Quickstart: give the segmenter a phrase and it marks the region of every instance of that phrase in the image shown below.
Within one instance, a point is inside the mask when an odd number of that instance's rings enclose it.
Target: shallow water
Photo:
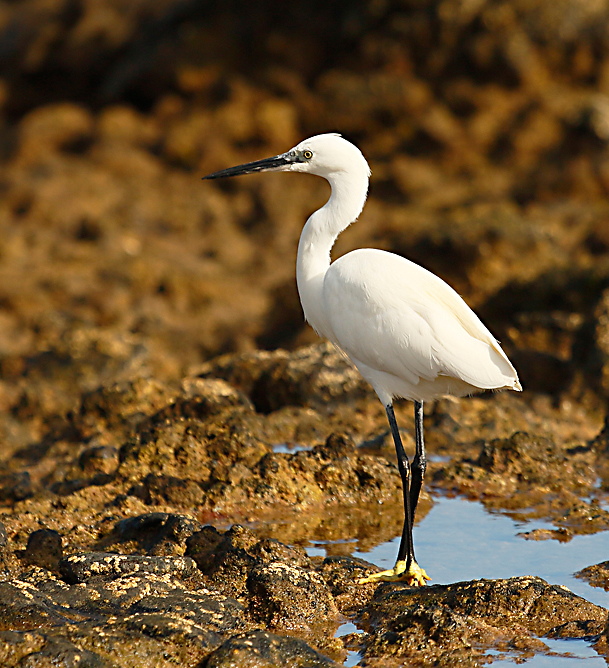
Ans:
[[[549,524],[537,521],[524,523],[514,521],[505,515],[488,513],[481,504],[460,498],[435,498],[433,508],[415,529],[414,537],[418,561],[432,577],[434,583],[442,584],[484,578],[503,578],[526,575],[537,575],[552,584],[564,585],[577,594],[598,605],[609,608],[609,593],[574,577],[573,573],[587,566],[609,559],[609,532],[574,537],[567,544],[554,540],[528,541],[516,535],[521,532],[541,528],[555,528]],[[584,640],[542,640],[554,653],[561,654],[570,653],[572,657],[537,655],[525,661],[532,668],[550,668],[556,666],[581,666],[587,668],[606,666],[605,662]],[[352,553],[385,569],[394,566],[399,541],[397,537],[365,553],[356,551]],[[326,550],[321,543],[306,549],[310,555],[326,556]],[[515,656],[507,659],[493,658],[492,666],[513,665]],[[360,658],[356,653],[350,652],[345,666],[356,666]],[[351,624],[340,627],[337,636],[354,631]],[[488,655],[498,654],[492,651]]]

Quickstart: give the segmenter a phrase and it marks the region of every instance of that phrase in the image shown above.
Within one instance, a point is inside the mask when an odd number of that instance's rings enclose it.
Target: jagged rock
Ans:
[[[365,649],[365,657],[393,656],[416,659],[421,650],[438,665],[449,665],[457,658],[470,663],[483,655],[486,648],[496,648],[544,651],[544,646],[537,636],[571,633],[571,637],[585,637],[601,633],[607,622],[607,610],[591,603],[560,586],[550,585],[538,577],[516,577],[505,580],[483,580],[414,589],[400,584],[380,586],[360,617],[360,625],[372,635]]]
[[[269,628],[281,628],[286,629],[303,628],[337,619],[338,611],[332,596],[323,578],[314,571],[278,561],[256,565],[248,575],[246,586],[249,594],[250,613],[254,619],[259,621]]]
[[[178,577],[188,578],[196,572],[196,566],[192,559],[185,557],[153,557],[92,552],[78,555],[71,555],[62,559],[59,565],[62,576],[68,583],[73,584],[84,582],[93,579],[113,579],[127,574],[146,573],[162,576],[168,574]]]

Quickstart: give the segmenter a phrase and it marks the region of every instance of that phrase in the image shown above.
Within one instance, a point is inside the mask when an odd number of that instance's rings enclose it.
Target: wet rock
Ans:
[[[603,588],[605,591],[609,591],[609,561],[605,561],[585,568],[575,573],[575,576],[587,581],[590,586]]]
[[[304,549],[297,547],[291,547],[275,539],[267,539],[260,540],[250,548],[250,553],[255,557],[266,563],[277,561],[299,568],[311,568],[311,562]]]
[[[18,665],[20,660],[29,655],[37,652],[45,645],[45,637],[43,633],[34,631],[32,632],[0,631],[0,660],[4,666],[13,666]]]
[[[340,612],[347,616],[352,616],[361,610],[370,600],[373,594],[372,590],[359,584],[359,580],[374,570],[374,566],[365,560],[348,556],[334,556],[325,558],[322,563],[315,568],[324,578]]]
[[[591,620],[573,620],[560,625],[550,630],[545,637],[566,639],[581,638],[587,639],[599,637],[599,625],[597,621]]]
[[[548,439],[541,438],[524,433],[517,432],[508,440],[495,440],[490,443],[483,444],[477,462],[479,466],[491,472],[502,474],[512,474],[518,476],[529,476],[533,473],[538,474],[539,466],[535,466],[535,463],[548,461],[556,458],[556,449],[554,444]]]
[[[200,580],[185,577],[174,559],[175,569],[151,568],[150,558],[135,564],[129,559],[130,569],[123,560],[109,568],[108,559],[103,557],[104,568],[96,568],[89,563],[89,570],[81,572],[83,582],[70,584],[58,579],[45,569],[35,568],[10,582],[0,583],[0,596],[3,613],[1,623],[2,629],[50,629],[43,639],[16,634],[4,634],[0,639],[0,653],[26,655],[37,654],[30,661],[45,661],[46,650],[67,639],[87,652],[99,653],[113,665],[122,665],[122,652],[136,641],[142,656],[159,654],[162,644],[169,643],[168,652],[177,651],[182,647],[202,656],[220,644],[223,638],[248,629],[243,604],[201,586]]]
[[[313,649],[302,640],[273,634],[266,631],[254,631],[234,637],[227,641],[210,655],[203,664],[203,668],[228,668],[235,665],[245,668],[274,668],[280,665],[289,668],[328,668],[339,665]]]
[[[63,610],[33,585],[24,579],[17,579],[10,581],[0,582],[0,605],[3,611],[0,621],[0,630],[25,630],[39,628],[43,628],[70,623],[74,620],[74,615],[69,611]],[[77,620],[82,616],[76,615]]]
[[[545,529],[536,529],[526,532],[516,534],[526,540],[540,541],[553,539],[562,542],[567,542],[571,540],[573,536],[572,532],[565,528],[555,530]]]
[[[201,524],[194,519],[180,515],[156,512],[138,516],[119,521],[116,525],[114,531],[117,541],[126,542],[132,541],[143,548],[149,555],[164,556],[170,556],[174,548],[183,552],[187,541],[193,534],[201,530]],[[109,536],[105,542],[111,544],[113,536]]]
[[[199,628],[218,633],[236,632],[242,630],[245,626],[243,605],[236,600],[203,590],[186,592],[177,589],[162,596],[147,596],[133,605],[130,610],[140,615],[140,620],[144,620],[146,615],[151,616],[156,615],[157,623],[163,616],[166,620],[166,624],[170,624],[178,618],[189,624],[196,624]]]
[[[416,657],[422,650],[439,665],[449,665],[456,655],[466,662],[482,656],[486,648],[495,647],[539,651],[543,649],[543,645],[535,636],[552,635],[558,627],[573,633],[572,637],[586,637],[592,629],[598,634],[606,625],[607,611],[579,597],[563,587],[548,584],[540,578],[524,577],[504,580],[485,580],[415,589],[400,585],[384,585],[378,588],[370,604],[365,608],[360,620],[362,625],[371,635],[365,652],[366,657],[383,656]]]
[[[145,573],[162,576],[171,574],[173,577],[188,578],[195,574],[196,566],[193,560],[187,557],[153,557],[90,552],[90,553],[73,555],[63,558],[59,565],[60,571],[65,581],[71,584],[75,584],[98,578],[110,580],[128,574],[141,574]]]
[[[596,651],[602,656],[606,657],[609,656],[609,628],[606,628],[604,632],[596,641],[593,646]]]
[[[184,518],[190,512],[206,522],[263,521],[263,532],[287,541],[356,539],[358,549],[400,533],[400,484],[395,467],[354,447],[387,429],[381,407],[355,371],[326,343],[288,351],[253,351],[256,345],[296,347],[316,340],[303,321],[293,276],[295,242],[314,198],[324,200],[326,184],[295,178],[288,197],[280,180],[203,184],[192,175],[283,151],[303,135],[330,124],[358,138],[375,174],[363,220],[338,241],[336,256],[355,245],[387,248],[428,266],[459,289],[503,342],[527,384],[526,395],[437,404],[425,418],[430,452],[454,461],[430,461],[429,478],[438,488],[467,495],[521,519],[542,517],[558,526],[526,537],[560,539],[608,527],[607,428],[597,435],[607,396],[608,206],[607,14],[601,3],[536,3],[443,2],[416,9],[409,3],[309,3],[300,14],[278,12],[275,2],[247,3],[236,13],[224,3],[212,3],[203,21],[193,1],[173,0],[154,3],[84,3],[80,12],[65,0],[33,0],[2,7],[0,104],[2,114],[0,226],[0,436],[3,447],[0,493],[10,545],[0,536],[9,618],[19,628],[51,624],[70,646],[39,632],[14,637],[2,663],[72,661],[71,646],[121,665],[136,660],[149,668],[200,665],[212,649],[242,627],[228,618],[214,628],[214,605],[190,597],[191,590],[214,585],[238,593],[249,611],[247,579],[259,577],[288,619],[296,613],[281,596],[290,583],[269,579],[277,562],[306,578],[319,572],[341,612],[357,613],[374,592],[351,582],[370,565],[334,556],[315,569],[302,551],[237,530],[228,536]],[[449,627],[463,632],[462,659],[480,638],[500,638],[481,617],[464,625],[461,608],[412,610],[410,630],[424,650],[447,642]],[[24,542],[42,525],[57,528],[78,555],[94,555],[77,585],[52,577],[58,558]],[[177,558],[188,545],[201,570],[140,562],[92,576],[106,558],[91,550],[121,550]],[[592,620],[569,620],[554,628],[557,638],[596,630]],[[535,652],[540,640],[510,631],[498,644]],[[35,567],[15,580],[11,558],[22,547]],[[273,445],[294,443],[312,448],[308,453],[272,452]],[[251,660],[282,664],[268,648]],[[298,29],[315,14],[318,31]],[[193,44],[205,45],[205,58],[193,55]],[[393,629],[405,645],[406,631]],[[399,420],[407,434],[413,422]]]
[[[516,431],[510,438],[479,442],[475,444],[479,448],[477,457],[466,456],[432,467],[433,485],[478,499],[489,509],[504,509],[523,519],[542,517],[551,519],[560,527],[554,537],[558,539],[568,538],[568,534],[595,532],[609,528],[609,515],[594,496],[597,475],[591,446],[566,447],[547,438]]]
[[[261,564],[253,568],[249,574],[246,585],[249,595],[249,608],[251,616],[269,628],[306,629],[312,625],[334,621],[339,615],[332,596],[322,577],[316,572],[281,562],[276,561],[266,564]]]
[[[65,639],[49,637],[40,651],[25,655],[18,665],[23,668],[52,668],[57,665],[67,668],[113,668],[114,664],[106,660],[97,654],[86,649],[80,648]]]
[[[230,596],[239,597],[245,592],[247,579],[250,571],[259,563],[259,557],[250,553],[259,540],[252,531],[239,525],[234,525],[231,529],[220,535],[213,527],[204,527],[202,531],[193,535],[188,541],[186,554],[194,560],[199,568],[213,586]]]
[[[323,578],[313,569],[310,561],[303,550],[286,546],[277,541],[267,539],[259,540],[250,530],[236,524],[222,535],[210,526],[189,538],[187,554],[194,558],[210,586],[234,597],[247,598],[250,617],[270,628],[286,628],[310,634],[311,628],[330,624],[336,620],[338,612],[332,596]]]
[[[26,563],[53,571],[58,571],[60,561],[63,557],[62,536],[56,531],[48,529],[42,529],[34,532],[29,536],[26,548],[21,555],[22,560]]]
[[[602,456],[609,453],[609,412],[605,417],[604,423],[602,428],[595,438],[591,440],[589,446]]]

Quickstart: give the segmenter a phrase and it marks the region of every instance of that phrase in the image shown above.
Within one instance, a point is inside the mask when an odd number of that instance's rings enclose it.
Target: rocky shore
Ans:
[[[593,639],[600,654],[606,651],[607,611],[532,574],[528,577],[437,585],[418,590],[400,584],[358,585],[359,578],[379,568],[350,556],[309,557],[303,547],[312,536],[338,542],[357,537],[362,550],[399,534],[401,523],[400,480],[379,403],[349,365],[328,343],[295,350],[227,355],[211,360],[174,387],[149,378],[107,386],[83,395],[79,408],[60,419],[41,441],[14,454],[3,478],[3,512],[0,657],[5,666],[83,665],[88,666],[320,666],[341,664],[349,650],[361,653],[367,665],[454,665],[456,655],[463,665],[481,665],[488,650],[524,657],[547,650],[542,637]],[[562,410],[539,400],[533,409],[527,396],[504,395],[439,402],[428,418],[431,461],[422,514],[434,503],[430,491],[462,494],[517,517],[552,520],[556,529],[527,538],[569,540],[574,534],[608,530],[609,514],[595,499],[609,446],[607,425],[594,437],[575,445],[573,433],[587,430],[584,412],[565,428]],[[607,587],[605,563],[581,573],[594,586]],[[406,406],[399,406],[406,439],[412,440],[412,423]],[[343,622],[353,621],[363,632],[333,637]],[[274,445],[298,443],[296,451]]]

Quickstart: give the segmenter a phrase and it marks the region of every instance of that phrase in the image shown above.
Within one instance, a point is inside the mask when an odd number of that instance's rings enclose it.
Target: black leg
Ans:
[[[392,404],[385,406],[395,445],[400,475],[402,480],[405,518],[401,540],[398,552],[397,562],[401,562],[406,561],[406,569],[408,569],[413,561],[415,561],[412,534],[412,520],[414,513],[411,507],[410,476],[410,465],[406,454],[404,450],[394,412]]]
[[[412,531],[416,507],[425,471],[425,452],[423,442],[423,407],[421,402],[415,402],[416,446],[416,453],[411,477],[411,468],[402,443],[392,404],[385,406],[395,445],[399,470],[402,481],[405,519],[396,563],[394,569],[373,573],[359,580],[359,584],[374,583],[383,581],[394,582],[399,581],[407,583],[411,586],[424,586],[430,578],[426,573],[417,563],[415,558]]]
[[[415,429],[416,453],[412,463],[412,478],[410,490],[410,499],[411,521],[413,527],[414,525],[414,520],[419,497],[426,469],[426,458],[423,429],[423,403],[415,401],[414,404]]]

